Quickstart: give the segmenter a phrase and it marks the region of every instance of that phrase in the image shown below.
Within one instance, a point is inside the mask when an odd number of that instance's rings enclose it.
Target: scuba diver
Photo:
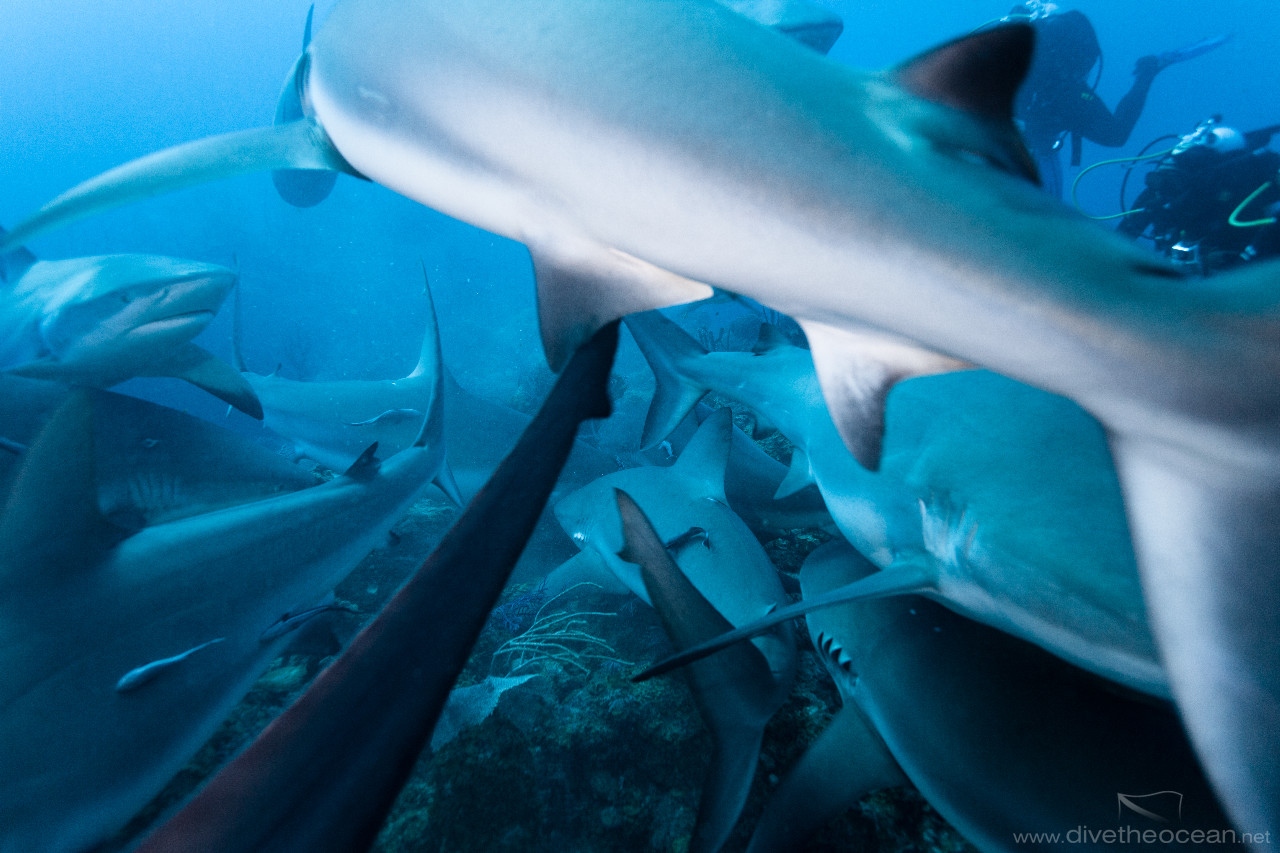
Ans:
[[[1125,145],[1142,111],[1156,75],[1169,65],[1198,56],[1226,42],[1227,36],[1206,39],[1179,50],[1138,58],[1134,68],[1134,83],[1111,112],[1094,90],[1101,76],[1102,56],[1096,33],[1088,18],[1080,11],[1059,11],[1056,5],[1042,0],[1029,0],[1015,9],[1000,22],[1029,21],[1036,31],[1036,46],[1030,68],[1015,102],[1014,113],[1023,130],[1024,139],[1039,168],[1045,189],[1055,196],[1062,196],[1062,170],[1057,153],[1067,135],[1071,137],[1071,166],[1079,166],[1083,138],[1110,148]]]
[[[1206,276],[1255,259],[1280,255],[1280,153],[1266,147],[1280,124],[1245,133],[1221,124],[1216,116],[1205,121],[1171,148],[1145,177],[1145,187],[1121,221],[1117,231],[1133,238],[1146,237],[1153,241],[1157,250],[1175,263]]]

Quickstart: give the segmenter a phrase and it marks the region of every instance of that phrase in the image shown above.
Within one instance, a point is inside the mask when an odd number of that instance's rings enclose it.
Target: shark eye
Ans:
[[[571,534],[572,541],[581,546],[586,543],[586,537],[584,533],[580,531],[576,531]]]

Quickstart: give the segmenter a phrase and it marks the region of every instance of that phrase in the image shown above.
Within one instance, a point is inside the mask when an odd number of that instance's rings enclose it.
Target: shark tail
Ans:
[[[311,119],[300,120],[275,127],[234,132],[186,143],[148,155],[109,170],[74,187],[51,201],[12,230],[0,243],[0,249],[24,243],[36,235],[107,209],[209,181],[276,168],[289,168],[337,171],[358,175],[332,145],[323,129]]]
[[[903,562],[821,595],[776,610],[757,620],[721,634],[717,637],[688,647],[634,676],[633,681],[644,681],[697,661],[711,654],[758,635],[782,623],[817,609],[861,600],[927,592],[933,589],[934,580],[922,564]]]
[[[271,177],[280,198],[292,206],[303,208],[315,206],[327,198],[336,183],[337,173],[331,170],[303,169],[272,170]],[[313,3],[309,8],[305,21],[302,52],[290,72],[277,104],[274,125],[281,126],[306,118],[306,85],[310,58],[307,52],[311,39],[314,10]]]
[[[688,669],[690,688],[714,739],[713,760],[704,789],[690,851],[694,853],[713,853],[721,848],[730,835],[748,795],[757,764],[764,726],[774,710],[777,687],[763,654],[751,644],[741,644],[723,659],[695,664]],[[702,595],[676,565],[640,508],[624,491],[614,490],[626,536],[621,558],[640,565],[645,587],[671,641],[678,648],[688,647],[733,627]]]
[[[456,381],[447,372],[444,364],[437,317],[424,262],[423,267],[424,286],[423,291],[427,304],[427,317],[418,362],[408,378],[423,376],[431,377],[432,383],[431,400],[420,432],[414,446],[425,446],[432,437],[444,437],[445,378],[456,385]],[[442,446],[439,466],[433,481],[457,507],[464,507],[464,501]]]
[[[880,737],[858,707],[847,704],[804,754],[771,798],[753,833],[746,853],[783,853],[804,848],[807,840],[826,824],[871,791],[908,784],[907,779]]]
[[[642,435],[642,449],[651,448],[672,433],[710,389],[704,385],[687,378],[687,372],[680,367],[708,354],[702,346],[675,323],[656,311],[649,311],[628,316],[625,322],[655,376],[656,388],[653,400],[647,414]]]

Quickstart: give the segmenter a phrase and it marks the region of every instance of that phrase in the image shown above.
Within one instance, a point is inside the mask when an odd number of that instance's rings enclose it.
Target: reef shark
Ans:
[[[744,295],[800,321],[835,425],[862,424],[901,372],[872,389],[845,383],[849,333],[873,329],[1074,399],[1106,426],[1121,482],[1151,621],[1182,716],[1219,792],[1239,827],[1280,834],[1280,685],[1280,583],[1280,265],[1262,264],[1200,284],[1038,191],[1033,166],[1012,122],[1012,100],[1029,64],[1034,33],[1018,23],[969,35],[880,73],[842,67],[793,41],[707,0],[476,0],[341,0],[311,42],[303,87],[304,119],[264,131],[240,132],[160,152],[90,180],[43,207],[10,237],[16,241],[81,214],[210,178],[269,168],[320,168],[357,173],[456,218],[527,244],[533,258],[544,347],[554,367],[599,325],[631,312],[706,297],[711,285]]]
[[[305,693],[175,815],[140,844],[139,852],[180,850],[195,853],[255,853],[259,851],[345,851],[367,849],[430,736],[456,678],[462,670],[551,491],[582,420],[607,416],[610,409],[606,388],[617,340],[616,324],[601,331],[571,361],[519,442],[430,556],[369,625]]]
[[[237,279],[232,270],[216,265],[155,255],[125,254],[42,261],[24,248],[8,250],[0,260],[0,371],[21,376],[106,388],[137,376],[173,376],[187,380],[258,419],[263,414],[251,389],[230,367],[190,341],[207,327]]]
[[[1212,793],[1173,710],[1168,704],[1125,693],[1023,642],[959,616],[927,600],[910,596],[849,604],[816,612],[808,620],[814,647],[836,683],[845,705],[832,722],[832,732],[815,743],[769,805],[749,849],[756,853],[800,848],[808,833],[855,802],[867,790],[900,783],[901,771],[963,835],[985,853],[1024,851],[1030,842],[1017,834],[1043,833],[1035,849],[1066,852],[1095,844],[1082,831],[1154,830],[1147,842],[1165,850],[1185,849],[1195,830],[1213,834],[1226,849],[1242,849]],[[804,597],[816,597],[878,572],[848,544],[837,540],[819,547],[806,560],[799,576]],[[1130,810],[1121,797],[1140,806],[1147,795],[1160,791],[1180,794],[1177,814]]]
[[[315,474],[239,434],[187,414],[132,397],[101,390],[88,391],[93,410],[92,465],[100,512],[115,526],[131,530],[307,488],[321,482]],[[0,374],[0,436],[19,448],[16,454],[0,453],[0,505],[11,493],[25,450],[71,392],[61,384]]]
[[[627,324],[655,374],[657,387],[646,424],[646,442],[656,441],[710,390],[755,408],[795,444],[786,490],[814,481],[844,536],[884,570],[844,590],[849,599],[915,592],[1038,645],[1079,666],[1144,692],[1167,697],[1169,688],[1148,625],[1121,496],[1104,433],[1095,421],[1070,401],[981,370],[911,379],[898,385],[888,397],[879,472],[867,471],[848,451],[825,408],[809,351],[767,334],[753,353],[707,352],[683,330],[656,311],[629,316]],[[876,376],[875,348],[865,358],[866,370]],[[865,428],[879,433],[880,418]]]
[[[384,537],[441,468],[444,451],[432,439],[440,433],[439,406],[429,413],[418,443],[381,463],[372,446],[342,477],[307,489],[125,532],[101,515],[94,479],[91,396],[77,391],[58,409],[27,448],[0,521],[0,759],[0,851],[79,851],[111,834],[150,799],[208,737],[278,651],[279,616],[314,605]]]
[[[411,373],[398,379],[306,381],[292,380],[275,374],[264,375],[246,371],[240,347],[240,299],[236,297],[235,365],[262,403],[264,425],[293,443],[299,456],[309,458],[337,472],[349,467],[371,443],[377,443],[382,452],[390,456],[414,443],[432,406],[443,406],[443,367],[437,323],[429,288],[423,287],[428,306],[426,324],[417,363]],[[459,507],[462,500],[447,461],[443,461],[435,483]],[[443,448],[445,435],[441,432],[437,439]]]
[[[690,689],[714,740],[713,755],[689,849],[698,853],[715,853],[727,840],[747,798],[758,760],[764,727],[789,694],[795,674],[796,658],[793,635],[784,635],[785,670],[778,672],[778,646],[768,650],[740,643],[727,659],[695,662],[688,670]],[[622,489],[613,490],[622,528],[623,547],[617,556],[639,567],[647,596],[657,612],[673,645],[680,648],[727,630],[732,623],[699,591],[688,573],[671,556],[684,550],[663,542],[639,505]],[[726,603],[727,582],[712,591]],[[708,548],[716,534],[702,530]],[[770,585],[781,589],[774,574]],[[659,503],[652,508],[660,511],[666,507]],[[685,546],[696,551],[699,544]],[[723,578],[726,566],[719,566]]]
[[[553,508],[565,531],[584,550],[594,551],[625,586],[657,608],[674,645],[680,648],[767,613],[787,601],[778,574],[754,535],[728,506],[724,494],[724,474],[729,452],[731,423],[728,409],[719,409],[703,423],[673,466],[632,468],[610,474],[561,499]],[[786,699],[795,676],[796,650],[793,630],[759,637],[761,642],[740,653],[751,658],[749,682],[735,685],[708,681],[716,671],[716,664],[694,673],[695,695],[715,745],[691,849],[705,853],[719,849],[729,835],[745,802],[756,767],[765,724]],[[624,521],[615,492],[624,492],[631,506],[639,505],[672,551],[677,570],[703,594],[719,618],[709,623],[690,616],[688,621],[650,596],[652,586],[642,579],[640,564],[624,552]]]

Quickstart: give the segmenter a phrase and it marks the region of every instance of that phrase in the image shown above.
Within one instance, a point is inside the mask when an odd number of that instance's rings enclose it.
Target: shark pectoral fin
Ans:
[[[883,439],[885,406],[888,393],[896,383],[904,379],[971,368],[969,364],[888,335],[870,332],[855,332],[806,319],[801,325],[810,343],[815,368],[831,417],[845,444],[861,465],[872,471],[878,470]]]
[[[548,362],[553,370],[559,371],[572,353],[598,329],[607,323],[632,313],[707,298],[712,292],[710,287],[667,271],[620,251],[583,240],[542,240],[526,236],[532,259],[537,287],[538,309],[542,341]]]
[[[23,455],[9,495],[0,514],[0,576],[20,571],[39,572],[75,571],[95,565],[100,555],[127,535],[107,519],[99,509],[93,431],[93,408],[89,391],[74,391],[51,415]]]
[[[961,111],[975,119],[975,123],[958,134],[953,122],[949,128],[920,129],[938,145],[962,150],[979,157],[990,164],[1039,184],[1037,169],[1013,123],[1014,98],[1030,67],[1034,38],[1031,26],[1018,24],[984,30],[949,42],[903,63],[888,72],[889,79],[918,97]]]
[[[793,449],[789,467],[786,475],[773,496],[775,500],[780,500],[795,494],[808,485],[815,482],[811,464],[807,453],[796,445]]]
[[[680,367],[708,354],[702,346],[675,323],[656,311],[647,311],[629,315],[624,322],[650,366],[656,381],[655,393],[646,417],[641,442],[642,449],[653,447],[672,433],[710,389],[691,380]]]
[[[712,734],[715,744],[712,763],[702,796],[691,851],[717,851],[728,838],[746,800],[757,763],[764,726],[773,710],[770,702],[775,686],[765,657],[753,644],[743,643],[726,652],[725,657],[692,665],[687,672],[694,699]],[[693,585],[675,563],[640,508],[624,491],[614,490],[624,528],[623,559],[640,565],[645,587],[671,641],[678,648],[701,642],[733,627]]]
[[[907,785],[907,779],[880,736],[856,705],[846,705],[805,752],[770,799],[753,833],[747,853],[781,853],[804,848],[807,840],[838,815],[858,802],[865,794],[879,789]]]
[[[701,484],[702,490],[698,496],[727,504],[724,485],[733,433],[731,411],[727,408],[718,408],[703,421],[685,447],[671,469]]]
[[[633,677],[633,681],[640,682],[672,671],[751,638],[782,623],[817,609],[867,599],[932,591],[936,582],[927,565],[913,562],[904,562],[823,594],[776,610],[757,620],[738,627],[713,639],[693,645],[657,663]]]
[[[304,208],[317,205],[329,195],[337,181],[337,172],[330,170],[302,169],[272,170],[271,176],[274,185],[281,198],[292,206]],[[277,103],[274,125],[280,126],[306,118],[306,85],[310,59],[307,49],[310,43],[314,11],[313,3],[309,8],[304,28],[302,53],[291,69]]]
[[[277,168],[316,169],[338,171],[359,176],[331,144],[323,129],[314,120],[305,119],[276,127],[235,132],[186,143],[151,154],[109,170],[74,187],[51,201],[0,240],[0,248],[21,244],[36,235],[106,209],[213,180]]]
[[[1280,496],[1274,452],[1268,446],[1256,455],[1224,450],[1218,433],[1207,429],[1192,434],[1205,446],[1181,447],[1112,433],[1111,447],[1127,508],[1142,507],[1129,515],[1146,608],[1179,713],[1206,775],[1236,825],[1280,828],[1280,778],[1269,769],[1280,765],[1280,632],[1280,596],[1276,596],[1276,567],[1280,565]]]
[[[464,506],[465,502],[450,466],[446,460],[442,459],[440,467],[437,472],[433,482],[446,496],[456,506],[460,508]]]
[[[264,413],[258,397],[246,378],[238,371],[195,344],[187,343],[178,349],[174,356],[152,375],[171,376],[185,380],[233,406],[253,418],[263,420]]]

